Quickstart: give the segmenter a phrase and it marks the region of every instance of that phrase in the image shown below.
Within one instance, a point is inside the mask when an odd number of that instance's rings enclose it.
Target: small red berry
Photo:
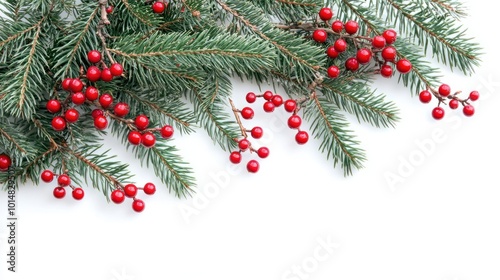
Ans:
[[[369,63],[372,57],[372,54],[370,50],[365,48],[364,48],[357,50],[356,58],[360,64],[364,64]]]
[[[238,151],[233,151],[230,155],[229,160],[230,158],[230,160],[233,164],[237,164],[241,162],[242,158],[242,156],[240,152]]]
[[[412,68],[412,66],[411,62],[406,59],[401,59],[397,61],[396,66],[397,70],[402,74],[406,74],[410,72]]]
[[[241,113],[242,118],[246,119],[249,120],[247,119],[252,119],[254,116],[254,112],[252,108],[248,107],[244,107],[241,111],[240,113]]]
[[[385,47],[386,43],[386,38],[385,40],[384,36],[378,35],[372,39],[372,46],[379,49]]]
[[[344,27],[344,26],[343,22],[339,20],[335,20],[332,24],[332,30],[337,33],[341,33]]]
[[[75,188],[74,190],[73,188],[72,194],[73,198],[77,200],[81,200],[84,196],[84,192],[82,188]]]
[[[114,110],[114,114],[119,117],[124,117],[128,114],[130,110],[130,106],[126,103],[124,102],[120,102],[116,104],[113,109]]]
[[[76,78],[71,80],[70,89],[73,92],[81,92],[83,89],[84,85],[82,81],[80,79]]]
[[[478,100],[480,95],[478,91],[472,91],[469,95],[469,99],[472,101],[476,101]]]
[[[392,30],[386,30],[383,32],[383,36],[385,39],[387,44],[392,44],[396,41],[397,37],[397,35],[396,31]]]
[[[155,144],[156,140],[156,136],[151,132],[146,132],[142,134],[141,141],[142,145],[148,148],[153,147]]]
[[[337,58],[339,54],[336,50],[334,46],[332,45],[333,46],[329,46],[326,51],[327,56],[333,59]]]
[[[54,130],[59,131],[61,131],[65,129],[66,127],[66,121],[63,117],[59,116],[52,118],[51,126],[52,126]]]
[[[103,116],[104,115],[104,111],[100,109],[94,109],[91,114],[94,119],[99,116]]]
[[[162,138],[167,139],[171,138],[173,136],[174,132],[174,128],[170,125],[166,125],[161,128],[160,133],[162,137]]]
[[[319,16],[321,20],[325,21],[329,21],[333,17],[333,13],[331,9],[327,7],[323,7],[319,12]]]
[[[464,115],[469,117],[474,115],[475,111],[474,107],[471,105],[466,105],[463,107],[463,111]]]
[[[250,160],[247,164],[247,171],[251,173],[255,173],[258,172],[259,168],[259,164],[258,161],[254,160]]]
[[[132,202],[132,207],[135,212],[141,212],[143,211],[145,207],[145,203],[142,200],[138,199],[134,199],[133,204]]]
[[[145,184],[143,189],[144,193],[148,195],[152,195],[156,192],[156,188],[154,184],[150,182],[149,182]]]
[[[60,175],[59,175],[57,180],[59,185],[59,186],[63,187],[68,186],[71,184],[71,180],[69,176],[66,174],[62,174]]]
[[[241,139],[238,143],[238,147],[239,147],[241,151],[243,151],[247,150],[250,146],[250,141],[249,141],[245,138],[243,139]]]
[[[318,29],[314,31],[312,36],[315,41],[319,43],[323,43],[327,41],[328,35],[326,31],[321,29]]]
[[[61,199],[65,197],[66,193],[65,189],[62,187],[56,187],[55,189],[54,187],[53,193],[54,197],[58,199]]]
[[[296,142],[301,145],[307,143],[309,138],[309,136],[307,132],[305,131],[298,131],[295,137]]]
[[[87,79],[91,82],[97,82],[101,77],[101,70],[96,66],[91,66],[89,67],[88,68],[86,74]]]
[[[51,113],[56,113],[60,111],[61,109],[61,105],[60,101],[56,100],[57,99],[52,99],[48,101],[46,105],[46,109]]]
[[[135,197],[137,193],[137,189],[136,185],[132,184],[128,184],[124,186],[124,193],[127,197],[131,198]]]
[[[152,9],[154,13],[159,14],[163,13],[166,7],[165,6],[164,2],[158,1],[157,1],[152,4]]]
[[[346,22],[344,27],[347,33],[351,35],[355,34],[358,30],[359,29],[359,25],[356,21],[350,20]]]
[[[382,58],[386,61],[394,61],[396,57],[397,53],[396,49],[394,47],[390,46],[386,47],[382,50]]]
[[[99,98],[99,104],[100,104],[102,108],[106,109],[110,107],[112,105],[113,101],[113,97],[108,93],[103,93]]]
[[[294,112],[294,110],[295,110],[297,106],[296,101],[292,99],[289,99],[285,101],[284,106],[284,107],[287,112]]]
[[[271,99],[272,103],[277,107],[281,106],[283,103],[283,98],[279,95],[274,95]]]
[[[359,63],[357,59],[353,57],[346,59],[345,65],[346,69],[347,69],[354,72],[355,71],[359,69]]]
[[[457,109],[459,106],[459,101],[455,99],[453,99],[449,101],[449,104],[448,104],[451,109]]]
[[[98,130],[102,130],[106,129],[108,125],[108,121],[106,117],[103,115],[101,115],[94,118],[94,125]]]
[[[263,94],[263,98],[268,101],[270,101],[273,97],[274,96],[273,92],[268,90],[269,91],[265,91]]]
[[[258,157],[259,156],[261,158],[267,158],[269,154],[270,153],[268,148],[266,147],[262,147],[257,150]]]
[[[95,50],[88,51],[87,58],[90,63],[99,63],[101,61],[102,57],[101,53],[99,51]]]
[[[10,167],[12,164],[11,158],[8,155],[4,154],[0,154],[0,171],[7,171]]]
[[[261,127],[257,126],[251,129],[251,136],[256,139],[260,139],[263,135],[263,129]]]
[[[113,76],[110,69],[108,68],[104,68],[101,72],[101,80],[105,82],[109,82],[113,80]]]
[[[134,121],[135,126],[140,130],[144,130],[148,127],[149,123],[149,118],[145,115],[142,114],[137,116],[136,117]]]
[[[439,120],[443,118],[445,114],[445,112],[443,108],[439,107],[435,107],[432,112],[432,117],[437,120]]]
[[[85,102],[86,98],[84,94],[81,92],[76,92],[72,94],[71,97],[73,104],[77,105],[81,105]]]
[[[290,116],[287,122],[289,127],[293,129],[295,129],[299,128],[302,122],[302,120],[300,116],[296,115],[291,115],[293,116]]]
[[[92,101],[97,100],[99,96],[99,92],[98,89],[92,86],[88,86],[85,91],[85,98],[86,96],[87,100]]]
[[[76,109],[72,108],[71,108],[66,111],[64,116],[66,120],[68,123],[72,123],[76,122],[79,118],[79,113]]]
[[[451,90],[450,86],[446,84],[442,84],[438,89],[439,94],[444,97],[448,96],[451,92]]]
[[[347,47],[347,42],[343,39],[339,38],[341,39],[337,39],[334,44],[334,48],[338,53],[342,53],[342,52],[346,51]]]
[[[269,101],[266,101],[263,105],[263,107],[264,111],[269,113],[274,111],[275,107],[276,107],[273,102]]]
[[[129,143],[131,143],[133,145],[137,145],[141,144],[142,140],[142,134],[140,132],[136,131],[130,131],[127,138],[128,138]]]
[[[330,78],[337,78],[340,74],[340,70],[337,65],[333,65],[331,66],[327,69],[327,73]]]
[[[423,103],[428,103],[430,102],[432,98],[432,94],[428,90],[424,90],[419,93],[419,100]]]
[[[111,199],[114,203],[119,204],[123,202],[125,198],[125,194],[123,190],[117,189],[111,193]]]
[[[62,83],[62,88],[67,91],[70,91],[71,87],[71,84],[73,79],[71,78],[65,78]]]
[[[115,63],[111,65],[110,71],[113,76],[121,76],[123,73],[123,66],[119,63]]]
[[[108,14],[112,14],[112,13],[114,9],[114,7],[113,6],[109,6],[107,7],[106,8],[106,13]]]
[[[257,97],[255,93],[251,92],[248,92],[246,96],[246,101],[249,103],[253,103],[255,102]]]
[[[54,177],[54,173],[50,170],[44,170],[41,174],[41,178],[43,182],[49,183],[53,181]]]
[[[383,77],[388,78],[392,77],[393,72],[393,68],[389,65],[387,64],[385,64],[381,67],[380,72],[380,73]]]

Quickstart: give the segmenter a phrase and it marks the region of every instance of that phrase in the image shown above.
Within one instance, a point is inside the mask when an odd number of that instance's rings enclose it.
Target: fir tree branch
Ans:
[[[13,143],[13,144],[21,153],[26,154],[27,154],[27,152],[15,139],[4,130],[0,126],[0,135],[2,135],[6,138],[7,138],[9,142]]]
[[[130,14],[132,15],[142,23],[147,26],[149,27],[153,27],[155,24],[151,22],[150,17],[146,16],[147,15],[142,15],[135,10],[134,9],[130,4],[128,0],[121,0],[121,1],[124,5]]]

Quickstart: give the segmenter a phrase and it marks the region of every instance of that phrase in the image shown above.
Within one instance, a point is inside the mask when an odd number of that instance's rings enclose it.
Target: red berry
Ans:
[[[69,176],[66,174],[63,174],[59,175],[57,180],[59,185],[59,186],[66,187],[64,186],[69,186],[71,184],[71,180]]]
[[[103,115],[101,115],[94,118],[94,126],[99,130],[103,130],[107,128],[108,122],[107,118]]]
[[[238,147],[239,147],[241,151],[243,151],[247,150],[250,146],[250,142],[245,138],[243,139],[241,139],[238,143]]]
[[[258,157],[259,156],[261,158],[267,158],[269,154],[270,153],[268,148],[266,147],[262,147],[257,150]]]
[[[101,72],[101,79],[102,81],[109,82],[113,80],[113,76],[110,69],[108,68],[104,68]]]
[[[356,56],[356,58],[360,64],[364,64],[369,63],[372,57],[372,55],[371,51],[365,48],[361,48],[363,49],[358,50]]]
[[[297,105],[295,100],[291,99],[289,99],[285,101],[284,106],[285,110],[288,112],[292,112],[296,109]]]
[[[12,163],[11,159],[8,155],[4,154],[0,154],[0,171],[7,171],[10,167]]]
[[[161,128],[160,133],[162,137],[162,138],[167,139],[171,138],[173,136],[174,132],[174,128],[170,125],[166,125]]]
[[[115,105],[113,111],[114,109],[114,114],[119,117],[124,117],[129,113],[130,109],[129,105],[127,103],[123,102],[120,102]]]
[[[327,41],[328,35],[326,31],[321,29],[318,29],[314,31],[312,36],[315,41],[319,43],[323,43]]]
[[[164,2],[157,1],[152,4],[152,9],[154,13],[159,14],[163,13],[165,9],[165,5]]]
[[[113,6],[110,6],[106,7],[106,12],[107,14],[111,14],[113,12],[114,8]]]
[[[84,85],[82,81],[80,79],[76,78],[71,80],[70,89],[73,92],[81,92],[83,89]]]
[[[263,94],[264,99],[268,101],[270,101],[273,97],[274,95],[272,91],[265,91]]]
[[[90,63],[99,63],[101,61],[102,57],[101,53],[99,51],[95,50],[88,51],[87,58]]]
[[[61,104],[58,100],[54,99],[52,99],[48,101],[46,105],[46,109],[51,113],[56,113],[60,111],[61,109]]]
[[[290,128],[295,129],[299,128],[302,122],[302,120],[300,116],[296,115],[291,115],[293,116],[290,116],[287,123]]]
[[[332,24],[332,30],[337,33],[341,33],[344,27],[344,26],[343,22],[339,20],[335,20]]]
[[[86,75],[87,79],[91,82],[97,82],[101,77],[101,70],[96,66],[91,66],[89,67],[88,67]]]
[[[119,63],[115,63],[111,65],[110,71],[113,76],[121,76],[123,73],[123,66]]]
[[[459,106],[459,101],[455,99],[453,99],[449,101],[449,104],[448,104],[451,109],[457,109]]]
[[[75,188],[74,190],[73,188],[72,194],[73,198],[77,200],[81,200],[84,196],[84,192],[82,188]]]
[[[249,120],[247,119],[252,119],[254,116],[254,112],[252,108],[248,107],[244,107],[241,111],[241,115],[243,118]]]
[[[73,104],[78,105],[80,105],[84,103],[86,99],[85,95],[81,92],[76,92],[71,95],[71,97]]]
[[[49,183],[53,181],[54,177],[54,173],[50,170],[44,170],[41,174],[41,178],[43,182]]]
[[[475,110],[473,106],[471,105],[466,105],[463,107],[463,111],[464,115],[469,117],[474,115]]]
[[[385,39],[387,44],[392,44],[396,41],[397,35],[396,31],[392,30],[385,30],[382,35]]]
[[[136,185],[132,184],[128,184],[124,186],[124,193],[127,197],[131,198],[135,197],[137,193],[137,189]]]
[[[451,92],[451,90],[450,86],[446,84],[442,84],[439,88],[438,91],[440,95],[444,97],[448,96]]]
[[[340,74],[340,70],[337,66],[333,65],[331,66],[327,69],[327,73],[330,78],[337,78]]]
[[[94,109],[91,114],[94,119],[99,116],[103,116],[104,115],[104,111],[100,109]]]
[[[358,30],[359,29],[359,25],[356,21],[350,20],[346,22],[344,27],[347,33],[351,35],[355,34]]]
[[[406,74],[410,72],[412,68],[412,66],[411,62],[406,59],[401,59],[397,61],[396,66],[397,70],[402,74]]]
[[[111,193],[111,199],[114,203],[119,204],[123,202],[125,198],[125,194],[123,190],[117,189]]]
[[[65,78],[62,83],[62,88],[67,91],[70,91],[71,87],[71,84],[73,79],[71,78]]]
[[[279,95],[274,95],[271,100],[273,104],[277,107],[281,106],[283,103],[283,98]]]
[[[259,165],[258,161],[254,160],[250,160],[247,164],[247,171],[251,173],[256,173],[259,169]]]
[[[68,123],[72,123],[76,122],[79,118],[79,113],[76,109],[72,108],[71,108],[66,111],[64,116],[66,120]]]
[[[380,48],[378,49],[385,47],[386,43],[386,38],[385,40],[384,36],[378,35],[372,39],[372,46],[375,48]]]
[[[346,69],[354,72],[355,71],[359,69],[359,63],[357,59],[353,57],[346,59],[345,65]]]
[[[141,139],[142,145],[148,148],[153,147],[155,144],[156,140],[156,136],[151,132],[145,132],[144,134],[143,132]]]
[[[260,139],[263,135],[263,129],[261,127],[257,126],[251,129],[251,136],[256,139]]]
[[[396,49],[394,47],[390,46],[386,47],[382,50],[382,58],[386,61],[394,61],[396,57],[397,53]]]
[[[419,96],[419,100],[423,103],[428,103],[430,102],[432,98],[432,94],[428,90],[424,90],[420,92]]]
[[[439,120],[443,118],[445,114],[445,112],[443,108],[439,107],[435,107],[432,112],[432,117],[437,120]]]
[[[323,7],[319,12],[319,16],[321,20],[325,21],[329,21],[333,17],[333,13],[331,9],[327,7]]]
[[[393,68],[389,65],[387,64],[385,64],[381,67],[380,72],[380,73],[383,77],[388,78],[392,77],[393,72]]]
[[[246,101],[249,103],[253,103],[255,102],[257,97],[255,93],[251,92],[247,93],[246,97]]]
[[[142,114],[137,116],[136,117],[134,122],[136,127],[140,130],[144,130],[148,127],[149,123],[149,120],[147,116]]]
[[[343,39],[337,39],[334,44],[334,48],[338,53],[342,53],[342,52],[346,51],[347,47],[347,42]]]
[[[230,157],[229,158],[232,163],[237,164],[241,162],[242,158],[241,153],[238,151],[233,151],[230,155]]]
[[[140,132],[136,131],[130,131],[127,138],[128,138],[129,143],[131,143],[133,145],[137,145],[141,144],[142,140],[142,134]]]
[[[59,131],[61,131],[65,129],[66,127],[66,121],[63,117],[59,116],[52,118],[51,126],[52,126],[54,130]]]
[[[132,202],[132,207],[135,212],[141,212],[143,211],[145,207],[145,203],[142,200],[138,199],[134,199],[133,204]]]
[[[301,145],[307,143],[309,138],[309,136],[307,132],[305,131],[298,131],[295,137],[296,142]]]
[[[469,95],[469,99],[472,101],[476,101],[478,100],[480,95],[478,91],[472,91]]]
[[[152,195],[156,192],[156,188],[154,184],[150,182],[149,182],[145,184],[143,189],[144,193],[148,195]]]
[[[326,51],[327,56],[333,59],[337,58],[339,54],[336,50],[334,46],[332,45],[333,46],[329,46]]]
[[[275,107],[276,107],[273,102],[269,101],[266,101],[263,105],[263,107],[264,111],[269,113],[274,111]]]
[[[100,104],[102,108],[106,109],[110,107],[112,105],[113,101],[113,97],[108,93],[103,93],[99,98],[99,104]]]
[[[96,88],[92,86],[88,86],[85,91],[85,98],[86,96],[87,100],[92,101],[97,100],[99,96],[99,92],[98,92],[97,88]]]
[[[53,190],[53,194],[55,198],[60,199],[64,198],[66,193],[65,189],[62,187],[57,187]]]

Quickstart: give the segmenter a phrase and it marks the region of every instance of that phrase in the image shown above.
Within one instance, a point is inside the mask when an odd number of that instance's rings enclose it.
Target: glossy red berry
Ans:
[[[381,67],[380,72],[380,73],[384,78],[388,78],[392,77],[393,73],[393,69],[390,65],[386,64],[385,64]]]
[[[340,74],[340,69],[335,65],[331,65],[333,66],[330,66],[327,70],[328,77],[333,78],[337,78]]]
[[[142,114],[135,117],[134,123],[137,129],[141,130],[145,130],[149,125],[149,118],[145,115]]]
[[[240,152],[238,151],[234,151],[232,152],[231,153],[229,158],[231,162],[231,163],[236,164],[240,163],[242,159],[242,156]]]
[[[110,107],[112,105],[113,101],[113,97],[109,93],[105,93],[101,95],[100,94],[99,100],[99,104],[100,104],[102,108],[106,109]]]
[[[114,203],[119,204],[123,202],[125,198],[125,194],[123,190],[117,189],[111,193],[111,199]]]
[[[154,146],[156,142],[156,136],[151,132],[146,132],[142,134],[141,141],[142,145],[148,148],[149,148]]]
[[[113,6],[109,6],[107,7],[106,8],[106,13],[108,14],[112,14],[112,13],[114,9],[114,7]]]
[[[76,122],[79,118],[80,114],[79,113],[76,109],[72,108],[71,108],[67,110],[64,115],[65,118],[68,123],[72,123]]]
[[[61,131],[65,129],[66,127],[66,121],[63,117],[59,116],[55,117],[54,117],[51,122],[51,126],[52,126],[54,130],[59,131]]]
[[[338,53],[342,53],[342,52],[346,51],[347,47],[347,42],[343,39],[337,39],[334,44],[334,48]]]
[[[154,13],[159,14],[163,13],[164,12],[166,7],[165,6],[164,2],[158,1],[157,1],[152,4],[152,9]]]
[[[55,189],[54,187],[53,193],[54,197],[58,199],[60,199],[64,198],[66,194],[66,190],[62,187],[56,187]]]
[[[353,57],[346,59],[345,65],[346,69],[354,72],[355,71],[359,69],[359,63],[357,59]]]
[[[294,112],[294,110],[295,110],[297,106],[296,101],[292,99],[289,99],[285,101],[284,106],[284,107],[287,112]]]
[[[254,116],[254,112],[252,108],[248,107],[244,107],[243,109],[242,107],[241,113],[240,111],[242,118],[249,120],[247,119],[252,119]]]
[[[449,101],[449,104],[448,104],[451,109],[457,109],[459,106],[459,101],[455,99],[453,99]]]
[[[156,192],[156,188],[154,184],[150,182],[149,182],[145,184],[143,189],[144,193],[148,195],[152,195]]]
[[[90,63],[99,63],[101,61],[102,57],[101,53],[99,51],[95,50],[88,51],[87,58]]]
[[[97,100],[99,97],[99,93],[98,89],[92,86],[88,86],[85,91],[85,96],[87,100],[92,101]]]
[[[86,74],[87,79],[91,82],[97,82],[101,77],[101,70],[96,66],[91,66],[89,67],[88,68]]]
[[[451,92],[451,90],[450,86],[446,84],[442,84],[438,89],[439,94],[444,97],[448,96]]]
[[[73,79],[71,78],[65,78],[62,83],[61,85],[64,90],[69,91],[71,90],[71,84]]]
[[[260,147],[257,151],[258,156],[261,158],[267,158],[269,154],[270,153],[268,148],[266,147]]]
[[[130,131],[127,138],[130,144],[131,143],[133,145],[137,145],[141,144],[142,140],[142,134],[140,132],[136,131]]]
[[[48,101],[46,105],[46,109],[51,113],[56,113],[60,111],[61,109],[61,105],[60,101],[56,100],[57,99],[52,99]]]
[[[174,132],[174,128],[170,125],[166,125],[161,128],[160,133],[162,137],[162,138],[167,139],[171,138],[173,136]]]
[[[332,30],[337,33],[341,33],[344,27],[344,26],[343,22],[339,20],[335,20],[332,24]]]
[[[121,76],[123,73],[123,66],[119,63],[115,63],[111,65],[110,70],[111,74],[114,76]]]
[[[472,91],[471,93],[470,91],[469,98],[472,101],[476,101],[478,100],[480,95],[478,91]]]
[[[41,178],[43,182],[49,183],[53,181],[54,177],[54,173],[50,170],[44,170],[41,174]]]
[[[239,147],[241,151],[245,151],[246,150],[250,147],[250,141],[249,141],[245,138],[243,139],[241,139],[238,143],[238,147]]]
[[[346,22],[344,26],[345,31],[349,34],[352,35],[358,32],[359,26],[359,25],[356,21],[350,20]]]
[[[474,107],[471,105],[466,105],[463,107],[463,111],[464,115],[469,117],[474,115],[475,111]]]
[[[269,91],[265,91],[263,94],[263,98],[268,101],[270,101],[273,97],[274,96],[273,92],[268,90]]]
[[[140,199],[134,199],[133,204],[132,202],[132,207],[135,212],[142,212],[145,208],[145,203]]]
[[[7,171],[10,167],[12,164],[11,158],[8,155],[4,154],[0,154],[0,171]]]
[[[113,109],[115,115],[119,117],[124,117],[128,114],[130,110],[130,106],[126,103],[124,102],[120,102],[116,104]]]
[[[72,103],[76,105],[81,105],[85,102],[86,98],[84,94],[81,92],[76,92],[71,95],[71,97]]]
[[[60,176],[59,174],[57,181],[59,186],[66,187],[64,186],[69,186],[71,184],[71,180],[69,176],[66,174],[61,174]]]
[[[314,31],[312,36],[315,41],[319,43],[323,43],[327,41],[328,35],[326,31],[321,29],[318,29]]]
[[[295,137],[296,142],[301,145],[307,143],[309,138],[309,136],[307,132],[305,131],[298,131]]]
[[[385,39],[387,44],[392,44],[396,41],[397,37],[397,35],[396,31],[392,30],[385,30],[382,35]]]
[[[81,92],[83,89],[84,85],[82,81],[80,79],[76,78],[71,80],[70,89],[73,92]]]
[[[104,111],[100,109],[94,109],[91,114],[94,119],[99,116],[103,116],[104,115]]]
[[[443,108],[439,107],[435,107],[432,112],[432,117],[437,120],[439,120],[443,118],[445,114],[445,112]]]
[[[329,46],[326,51],[327,56],[333,59],[337,58],[339,54],[336,50],[334,46],[332,45],[333,46]]]
[[[386,38],[385,40],[384,36],[378,35],[374,37],[373,36],[372,43],[372,47],[379,49],[385,47],[386,43]]]
[[[276,107],[272,101],[266,101],[263,105],[263,107],[264,111],[269,113],[274,111],[275,107]]]
[[[328,21],[332,19],[333,15],[333,13],[331,9],[327,7],[323,7],[319,12],[319,15],[320,19],[324,21]]]
[[[246,96],[246,101],[249,103],[253,103],[255,102],[257,98],[256,94],[252,92],[248,92]]]
[[[260,139],[263,135],[263,129],[261,127],[257,126],[251,129],[251,136],[256,139]]]
[[[360,64],[365,64],[369,63],[372,57],[372,52],[368,49],[364,48],[357,50],[356,58]]]
[[[386,47],[382,50],[382,58],[386,61],[394,61],[396,57],[397,53],[396,49],[394,47],[390,46]]]
[[[106,117],[103,115],[101,115],[94,118],[94,125],[98,130],[102,130],[106,129],[108,125],[108,121]]]
[[[396,66],[397,70],[402,74],[406,74],[410,72],[412,68],[412,66],[411,62],[406,59],[401,59],[397,61]]]
[[[427,91],[429,90],[424,90],[419,93],[419,100],[423,103],[428,103],[432,100],[432,96],[431,92]]]
[[[101,72],[101,80],[105,82],[109,82],[113,80],[113,76],[110,69],[108,68],[104,68]]]
[[[131,198],[135,197],[137,193],[137,189],[136,185],[132,184],[126,184],[123,189],[125,196]]]
[[[302,122],[302,120],[300,116],[298,115],[293,115],[291,116],[290,116],[287,122],[289,127],[293,129],[295,129],[299,128]]]
[[[258,161],[254,160],[250,160],[247,164],[247,171],[251,173],[255,173],[258,172],[259,168],[259,164]]]
[[[75,188],[74,190],[73,188],[72,194],[73,198],[77,200],[79,200],[83,199],[84,195],[84,192],[82,188]]]
[[[279,95],[274,95],[271,99],[272,103],[277,107],[281,106],[283,103],[283,98]]]

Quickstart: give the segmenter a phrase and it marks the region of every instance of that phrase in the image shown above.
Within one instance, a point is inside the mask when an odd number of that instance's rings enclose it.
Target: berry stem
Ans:
[[[110,24],[110,22],[107,16],[106,8],[108,5],[108,0],[99,0],[99,3],[101,11],[101,19],[97,27],[97,34],[101,41],[104,52],[107,56],[112,65],[116,62],[115,61],[108,50],[106,42],[106,36],[105,36],[103,31],[104,31],[105,26]]]
[[[240,116],[240,110],[239,110],[236,108],[232,99],[229,99],[230,104],[236,120],[240,128],[241,133],[244,138],[248,138],[247,131],[243,125]],[[233,139],[237,142],[239,140],[235,139]]]

